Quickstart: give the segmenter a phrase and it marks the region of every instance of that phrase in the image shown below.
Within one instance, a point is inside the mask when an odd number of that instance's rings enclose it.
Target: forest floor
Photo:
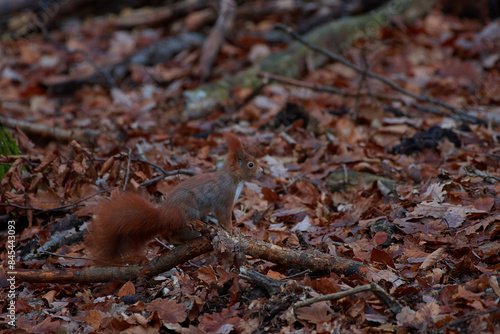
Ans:
[[[275,332],[388,333],[500,333],[500,194],[499,112],[500,108],[500,24],[443,14],[438,8],[411,26],[397,24],[379,31],[376,38],[357,41],[341,55],[359,66],[391,80],[411,93],[432,97],[468,112],[469,118],[451,116],[450,111],[429,103],[425,106],[443,111],[439,115],[412,104],[416,100],[335,61],[316,69],[309,68],[300,78],[300,83],[340,88],[350,96],[272,81],[247,100],[253,90],[234,87],[232,97],[201,118],[186,119],[181,94],[200,85],[200,46],[181,51],[169,61],[153,65],[130,65],[129,72],[109,88],[99,84],[77,86],[71,94],[54,91],[54,82],[87,76],[162,38],[193,30],[206,34],[211,27],[203,20],[211,9],[198,9],[167,26],[120,28],[112,15],[70,17],[49,31],[38,32],[2,44],[0,92],[2,122],[15,124],[8,130],[18,142],[22,154],[0,158],[11,169],[1,181],[0,212],[5,230],[0,232],[0,254],[6,274],[0,277],[1,295],[15,294],[15,326],[10,326],[11,297],[0,300],[2,332],[24,333],[85,332],[271,333]],[[221,135],[225,130],[236,134],[264,168],[266,174],[245,186],[232,214],[235,231],[276,245],[303,251],[305,244],[324,253],[358,261],[370,268],[372,276],[319,273],[283,266],[263,259],[247,257],[253,269],[288,286],[276,297],[239,276],[238,268],[212,251],[153,278],[101,283],[29,283],[7,273],[27,268],[46,273],[69,269],[85,270],[90,256],[82,240],[96,204],[125,187],[136,189],[142,185],[156,202],[188,175],[163,176],[162,171],[188,170],[198,173],[215,171],[228,151]],[[229,35],[215,61],[210,81],[249,67],[258,55],[284,50],[290,41],[270,42],[274,22],[293,23],[304,9],[290,9],[259,16],[235,18],[236,31]],[[348,290],[374,281],[403,307],[395,313],[371,290],[298,308],[293,306],[301,299]],[[149,244],[145,264],[168,250],[155,239]],[[74,239],[54,248],[42,247],[60,232]],[[476,124],[474,116],[489,120],[487,124]],[[64,229],[62,218],[74,225]]]

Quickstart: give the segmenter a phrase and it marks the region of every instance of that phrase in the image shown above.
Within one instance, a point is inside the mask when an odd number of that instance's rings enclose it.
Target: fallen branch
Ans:
[[[100,133],[100,131],[88,129],[80,129],[76,128],[68,130],[57,127],[49,126],[42,124],[37,124],[25,121],[2,117],[0,118],[0,122],[4,127],[14,128],[18,127],[24,132],[28,133],[56,139],[57,140],[68,142],[75,140],[79,142],[94,143],[97,137]]]
[[[39,270],[37,269],[16,269],[16,278],[24,282],[37,283],[69,283],[73,282],[86,284],[100,282],[105,282],[117,280],[131,280],[143,277],[149,278],[159,274],[201,255],[211,251],[212,247],[210,240],[205,237],[200,237],[188,243],[176,247],[168,253],[155,259],[143,266],[137,264],[129,266],[115,267],[101,267],[91,268]]]
[[[204,236],[177,247],[168,253],[160,256],[143,266],[137,264],[125,267],[110,267],[75,269],[39,270],[18,269],[16,277],[22,281],[34,283],[44,282],[59,283],[68,283],[72,282],[87,283],[110,281],[118,279],[125,280],[136,279],[142,277],[148,278],[169,270],[174,267],[213,250],[212,241],[216,236],[223,235],[227,238],[228,233],[217,227],[217,233],[212,229]],[[269,261],[288,268],[300,268],[309,269],[313,272],[334,272],[340,275],[348,276],[353,274],[362,275],[369,270],[362,263],[332,255],[322,253],[318,251],[301,251],[282,247],[259,240],[249,236],[232,234],[229,237],[243,254]]]
[[[201,81],[205,81],[211,74],[214,61],[225,39],[226,33],[231,30],[234,21],[237,4],[236,4],[235,0],[220,0],[220,8],[218,17],[216,22],[205,41],[203,45],[200,60]]]
[[[281,288],[284,283],[277,280],[273,279],[254,270],[241,265],[240,269],[239,276],[253,284],[257,285],[262,288],[266,290],[270,296],[278,294],[281,290]]]

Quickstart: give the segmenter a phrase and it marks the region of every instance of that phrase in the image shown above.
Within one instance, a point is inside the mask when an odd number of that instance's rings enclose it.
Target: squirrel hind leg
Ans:
[[[201,236],[201,233],[190,226],[186,226],[186,227],[180,229],[172,233],[171,234],[169,238],[170,243],[174,245],[175,246],[181,245],[187,242],[195,239]]]

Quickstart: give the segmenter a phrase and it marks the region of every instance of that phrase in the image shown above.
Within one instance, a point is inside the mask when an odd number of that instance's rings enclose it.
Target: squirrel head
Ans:
[[[237,181],[249,181],[257,177],[259,177],[262,172],[262,168],[258,163],[256,159],[245,151],[241,142],[238,137],[231,133],[226,132],[222,133],[228,145],[229,153],[223,168],[227,170],[239,180]]]

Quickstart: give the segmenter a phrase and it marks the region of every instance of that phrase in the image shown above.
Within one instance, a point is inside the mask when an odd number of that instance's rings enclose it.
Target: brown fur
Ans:
[[[86,238],[86,242],[92,254],[99,260],[120,262],[138,255],[148,241],[156,235],[161,235],[175,243],[184,242],[195,237],[198,233],[193,233],[188,226],[190,221],[203,218],[212,211],[220,223],[226,229],[232,229],[231,217],[236,189],[240,182],[248,181],[259,175],[262,169],[251,155],[246,153],[238,137],[230,133],[223,133],[228,145],[229,153],[223,168],[218,172],[196,175],[180,183],[165,199],[162,205],[158,209],[142,196],[134,193],[123,193],[110,201],[101,203],[96,210],[96,217],[89,228],[89,233]]]

